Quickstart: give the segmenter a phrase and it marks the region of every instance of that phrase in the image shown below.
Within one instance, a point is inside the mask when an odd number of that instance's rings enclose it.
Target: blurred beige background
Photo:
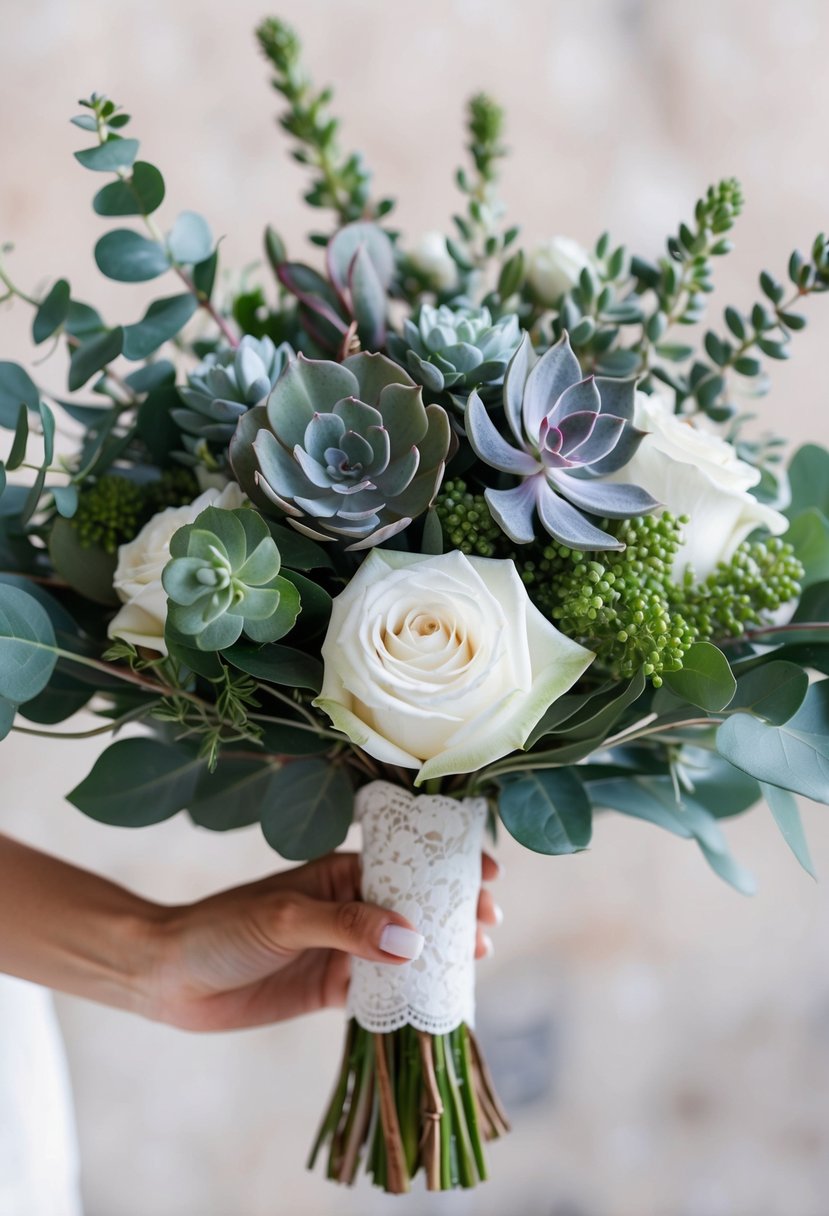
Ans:
[[[507,913],[494,958],[480,967],[481,1027],[513,1112],[516,1133],[490,1153],[495,1180],[472,1195],[394,1201],[366,1190],[344,1192],[304,1172],[303,1160],[332,1077],[343,1028],[336,1013],[264,1031],[199,1038],[66,998],[59,1000],[78,1106],[87,1216],[342,1216],[390,1211],[565,1216],[825,1216],[829,1191],[829,894],[800,873],[763,808],[727,827],[735,853],[759,875],[760,894],[746,901],[713,878],[693,846],[637,822],[602,816],[588,854],[544,860],[502,842],[507,871],[498,895]],[[761,265],[782,274],[789,251],[827,224],[829,76],[825,69],[829,8],[820,0],[580,0],[420,0],[416,5],[359,0],[284,0],[279,11],[300,28],[315,77],[335,82],[345,142],[364,149],[381,191],[402,197],[396,221],[413,235],[445,224],[457,202],[451,182],[462,140],[462,103],[483,86],[507,105],[512,156],[503,193],[530,242],[559,231],[589,243],[605,226],[642,253],[655,253],[707,183],[723,173],[740,176],[748,199],[733,255],[721,269],[719,303],[751,304]],[[238,269],[258,259],[263,224],[273,222],[299,254],[302,233],[316,221],[298,202],[303,180],[272,120],[277,106],[251,36],[263,1],[5,0],[0,62],[0,240],[15,240],[11,272],[31,290],[60,273],[115,320],[134,321],[148,292],[102,281],[90,254],[101,227],[88,205],[96,183],[71,160],[83,139],[66,121],[90,90],[105,91],[130,108],[147,157],[163,169],[169,190],[162,219],[183,208],[201,209],[224,240],[224,266]],[[96,825],[61,800],[95,758],[92,744],[45,749],[18,742],[3,747],[1,827],[166,901],[181,901],[267,872],[276,862],[255,828],[223,838],[175,821],[135,834]],[[763,418],[794,437],[828,439],[825,368],[829,307],[817,299],[791,365],[777,368],[773,395],[758,404]],[[26,311],[0,313],[0,358],[29,359]],[[829,815],[809,805],[803,810],[818,870],[829,874]],[[57,358],[38,375],[57,387],[62,366]]]

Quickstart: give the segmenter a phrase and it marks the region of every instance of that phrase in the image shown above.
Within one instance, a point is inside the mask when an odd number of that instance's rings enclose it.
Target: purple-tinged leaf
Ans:
[[[595,425],[590,435],[577,446],[567,452],[568,458],[583,465],[591,465],[595,461],[600,460],[614,450],[627,424],[623,419],[601,414],[596,419]]]
[[[571,348],[566,333],[561,339],[542,356],[529,373],[525,388],[522,414],[526,433],[532,440],[537,437],[542,418],[551,411],[566,389],[582,380],[581,367]]]
[[[522,414],[522,406],[526,381],[535,358],[531,339],[529,333],[524,333],[521,343],[510,361],[505,376],[503,393],[505,414],[510,428],[515,438],[519,443],[523,443]]]
[[[589,377],[564,390],[551,412],[550,422],[557,425],[571,414],[591,413],[598,414],[603,407],[598,389],[593,378]]]
[[[562,495],[579,508],[592,514],[617,519],[624,519],[648,513],[658,508],[660,504],[642,488],[628,484],[607,483],[575,477],[564,473],[551,472],[550,477]]]
[[[570,548],[582,551],[624,550],[624,545],[619,540],[595,527],[572,505],[556,493],[554,489],[545,482],[542,489],[537,496],[537,506],[540,519],[545,529],[552,537]]]

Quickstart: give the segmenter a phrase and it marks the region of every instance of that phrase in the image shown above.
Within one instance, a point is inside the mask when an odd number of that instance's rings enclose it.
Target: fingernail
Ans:
[[[493,906],[493,913],[496,926],[500,926],[503,922],[504,918],[504,914],[502,909],[499,905],[495,904]]]
[[[404,959],[413,960],[417,959],[422,952],[426,939],[419,933],[396,924],[389,924],[383,929],[380,939],[379,946],[382,951]]]
[[[483,934],[482,939],[485,953],[485,957],[491,957],[494,953],[494,945],[491,938],[487,934]]]

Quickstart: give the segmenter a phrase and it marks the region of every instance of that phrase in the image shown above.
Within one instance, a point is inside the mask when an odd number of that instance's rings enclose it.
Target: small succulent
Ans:
[[[269,502],[282,509],[297,530],[318,540],[345,539],[352,550],[369,548],[400,532],[428,508],[440,484],[452,436],[447,413],[438,405],[423,406],[422,391],[402,369],[382,354],[358,353],[341,363],[299,357],[289,364],[265,404],[241,418],[230,449],[231,462],[241,485],[259,502]]]
[[[585,377],[565,335],[536,361],[529,335],[525,336],[506,373],[503,396],[505,416],[517,446],[513,446],[497,431],[478,392],[471,393],[466,407],[465,424],[470,443],[483,463],[521,479],[512,489],[486,489],[486,504],[506,535],[521,545],[535,540],[534,518],[536,511],[545,530],[561,543],[575,550],[621,550],[624,544],[589,521],[584,514],[620,520],[647,513],[660,505],[639,486],[599,482],[594,478],[618,470],[630,460],[645,433],[632,425],[635,381]]]
[[[404,321],[402,335],[389,334],[387,346],[390,354],[410,371],[417,381],[433,392],[468,390],[496,386],[502,382],[506,368],[521,340],[521,332],[516,314],[508,314],[494,322],[489,309],[423,304],[414,318]]]
[[[286,342],[276,347],[268,336],[259,339],[246,335],[236,348],[224,347],[208,355],[188,376],[188,385],[177,391],[187,407],[172,409],[172,416],[182,430],[197,439],[226,445],[232,436],[239,417],[249,409],[264,400],[294,352]]]
[[[245,507],[233,510],[209,507],[198,515],[196,520],[175,532],[170,544],[171,559],[162,573],[162,584],[169,599],[167,625],[199,650],[222,650],[236,642],[243,632],[254,642],[267,643],[282,637],[292,628],[300,609],[299,593],[293,583],[279,574],[281,563],[280,552],[263,519],[254,511]]]

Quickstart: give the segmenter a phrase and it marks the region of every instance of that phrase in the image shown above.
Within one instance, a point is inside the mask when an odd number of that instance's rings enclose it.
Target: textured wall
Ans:
[[[829,1185],[829,896],[797,871],[764,810],[726,826],[738,856],[759,874],[760,895],[742,900],[711,877],[693,847],[637,822],[603,817],[589,854],[549,861],[502,844],[508,871],[499,894],[507,914],[496,958],[480,967],[481,1024],[515,1111],[516,1135],[492,1151],[495,1180],[478,1194],[429,1201],[428,1210],[545,1216],[824,1216]],[[382,191],[402,195],[398,222],[412,233],[442,225],[456,204],[451,179],[460,148],[463,99],[483,85],[507,104],[514,155],[505,176],[504,195],[531,239],[562,231],[589,243],[603,227],[649,254],[712,178],[734,173],[748,196],[734,255],[722,269],[723,295],[748,305],[760,265],[781,272],[790,249],[827,223],[828,8],[818,0],[661,0],[512,0],[421,0],[418,4],[284,0],[281,13],[301,27],[317,77],[335,79],[345,139],[364,148]],[[258,2],[6,0],[0,58],[0,240],[14,239],[13,274],[31,289],[58,271],[116,319],[135,320],[147,292],[100,280],[90,252],[101,226],[89,209],[92,180],[71,161],[77,133],[65,124],[77,97],[97,88],[129,106],[147,155],[166,172],[169,207],[200,209],[226,237],[224,265],[241,267],[259,257],[259,233],[270,220],[297,246],[311,220],[298,201],[302,180],[273,124],[274,105],[250,33],[263,12]],[[88,1216],[312,1216],[386,1211],[391,1201],[364,1191],[346,1194],[303,1174],[303,1157],[333,1071],[342,1029],[335,1013],[269,1030],[209,1038],[189,1036],[74,1000],[59,1001],[77,1093]],[[61,793],[90,766],[94,748],[4,748],[2,823],[10,830],[165,900],[178,901],[267,872],[275,862],[255,828],[225,839],[174,821],[134,836],[93,824],[61,801]],[[796,338],[795,360],[777,371],[774,394],[758,405],[764,418],[798,437],[829,438],[821,357],[829,327],[825,302],[817,300],[814,326]],[[24,357],[29,317],[19,308],[0,315],[0,358]],[[829,823],[822,809],[809,806],[804,814],[818,868],[829,872]],[[58,385],[58,357],[40,375]],[[405,1204],[409,1212],[427,1211],[423,1198]]]

